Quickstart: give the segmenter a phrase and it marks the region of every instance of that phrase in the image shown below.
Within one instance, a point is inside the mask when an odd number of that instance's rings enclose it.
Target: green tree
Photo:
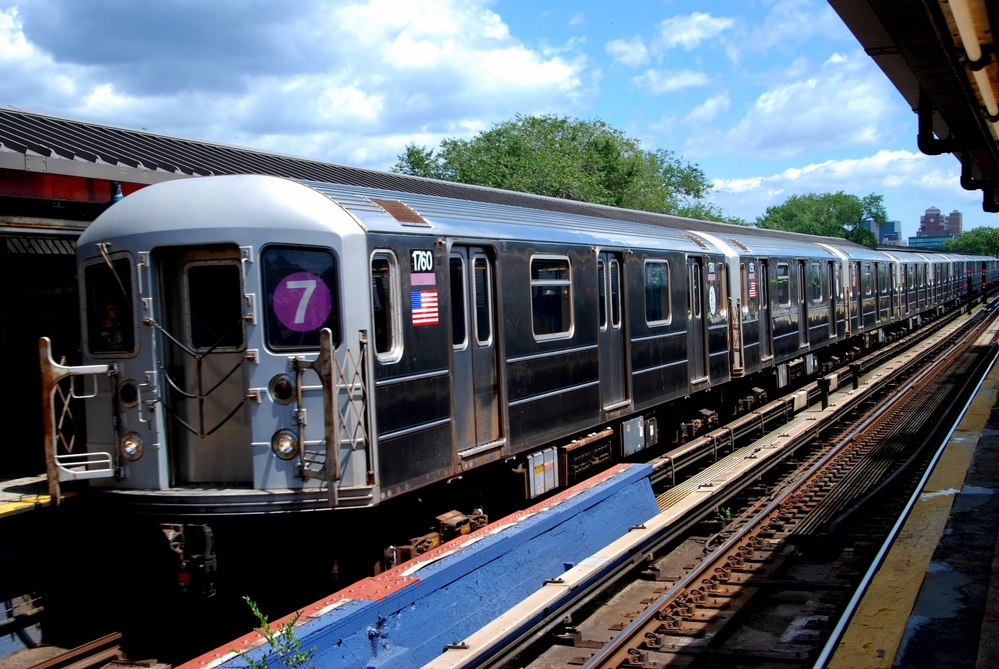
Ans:
[[[645,151],[638,141],[598,120],[585,121],[557,115],[529,116],[517,115],[513,120],[502,122],[468,140],[453,138],[444,139],[437,150],[410,143],[391,170],[395,172],[567,199],[662,213],[726,220],[720,210],[703,200],[712,187],[699,166],[683,160],[669,150]]]
[[[756,219],[756,227],[809,234],[845,238],[858,243],[872,245],[877,243],[876,236],[861,226],[864,221],[872,219],[880,226],[886,225],[887,217],[882,195],[872,194],[862,198],[841,191],[834,193],[792,195],[780,205],[768,207],[765,213]]]
[[[979,255],[996,256],[997,249],[999,249],[999,228],[982,226],[962,233],[954,239],[944,241],[944,249],[946,250]]]

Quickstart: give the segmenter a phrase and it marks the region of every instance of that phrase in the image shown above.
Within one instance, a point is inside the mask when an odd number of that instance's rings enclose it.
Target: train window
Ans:
[[[745,263],[741,263],[740,268],[741,298],[742,308],[742,312],[745,316],[749,314],[748,282],[747,267]]]
[[[862,285],[863,294],[866,296],[872,295],[871,268],[869,263],[865,263],[863,266]]]
[[[647,260],[644,266],[645,291],[646,299],[646,317],[648,325],[659,325],[669,323],[671,314],[669,284],[669,267],[667,261],[655,260]]]
[[[610,285],[611,311],[611,323],[613,328],[617,329],[621,327],[621,310],[620,287],[620,270],[618,260],[611,260],[609,264],[610,274],[609,273]]]
[[[695,261],[690,268],[690,285],[691,313],[692,317],[697,319],[701,318],[702,313],[701,304],[701,269],[699,264]]]
[[[709,314],[712,318],[712,322],[716,322],[722,318],[727,317],[727,306],[725,273],[726,267],[724,263],[708,262],[707,286]]]
[[[822,289],[819,263],[814,262],[810,263],[809,272],[810,300],[814,303],[818,303],[822,301]]]
[[[488,262],[486,258],[479,256],[473,259],[474,282],[475,292],[475,308],[476,342],[480,345],[489,345],[492,341],[491,302],[491,286]]]
[[[376,251],[371,258],[371,293],[375,350],[378,360],[382,362],[394,362],[399,360],[402,354],[401,337],[401,322],[397,262],[394,254],[387,251]]]
[[[129,258],[119,256],[112,261],[113,270],[103,258],[86,266],[84,272],[86,293],[88,349],[92,354],[132,355],[136,349],[131,270],[131,264]]]
[[[883,263],[877,263],[877,270],[879,295],[886,295],[888,292],[888,267]]]
[[[533,319],[533,333],[538,338],[547,338],[567,336],[571,335],[572,317],[570,264],[567,256],[538,256],[531,259],[530,267],[531,275],[531,295]]]
[[[607,326],[607,321],[605,273],[604,261],[601,258],[598,262],[598,298],[599,326],[600,330],[605,330]]]
[[[463,257],[453,255],[449,261],[451,318],[452,324],[452,343],[455,349],[463,349],[467,342],[466,329],[467,320],[466,315],[465,274]]]
[[[273,350],[317,349],[320,344],[321,329],[330,328],[334,345],[338,346],[341,341],[336,261],[334,254],[327,250],[298,247],[270,246],[262,253],[262,266],[265,301],[265,319],[267,344]]]
[[[242,347],[244,343],[243,320],[243,293],[241,272],[238,263],[228,262],[200,263],[189,265],[186,271],[187,299],[190,343],[194,349],[230,350]]]
[[[790,288],[789,265],[786,263],[778,263],[776,266],[775,276],[776,300],[777,305],[786,307],[789,306],[791,301]]]

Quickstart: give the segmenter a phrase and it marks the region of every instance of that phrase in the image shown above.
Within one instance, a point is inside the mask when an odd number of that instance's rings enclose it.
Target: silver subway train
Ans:
[[[981,294],[999,279],[999,261],[993,258],[905,250],[875,251],[849,242],[635,212],[623,220],[607,207],[563,207],[557,199],[524,196],[525,207],[477,200],[471,187],[467,199],[256,176],[222,176],[173,181],[144,188],[112,206],[87,229],[77,244],[84,365],[57,366],[41,343],[49,428],[46,442],[50,484],[83,478],[133,504],[166,514],[257,513],[368,506],[499,461],[522,472],[528,497],[575,482],[594,463],[607,463],[675,435],[673,403],[697,407],[700,397],[748,394],[755,387],[824,372],[853,352]],[[52,393],[60,379],[76,375],[77,394],[86,394],[86,453],[59,452]]]

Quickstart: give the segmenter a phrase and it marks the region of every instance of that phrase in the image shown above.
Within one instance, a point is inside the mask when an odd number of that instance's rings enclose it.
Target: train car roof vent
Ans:
[[[387,200],[370,198],[370,201],[377,205],[402,224],[415,227],[431,227],[433,226],[414,210],[407,205],[397,200]]]
[[[750,249],[741,242],[734,238],[730,238],[729,241],[742,250],[750,253]]]
[[[693,242],[698,246],[704,249],[708,249],[710,248],[704,241],[697,237],[691,234],[687,234],[686,237]]]

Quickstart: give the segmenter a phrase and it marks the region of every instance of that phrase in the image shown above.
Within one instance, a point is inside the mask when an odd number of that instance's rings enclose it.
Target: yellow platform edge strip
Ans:
[[[40,507],[49,506],[51,499],[49,495],[38,495],[16,500],[18,501],[7,502],[0,504],[0,518],[17,514],[33,510]]]

